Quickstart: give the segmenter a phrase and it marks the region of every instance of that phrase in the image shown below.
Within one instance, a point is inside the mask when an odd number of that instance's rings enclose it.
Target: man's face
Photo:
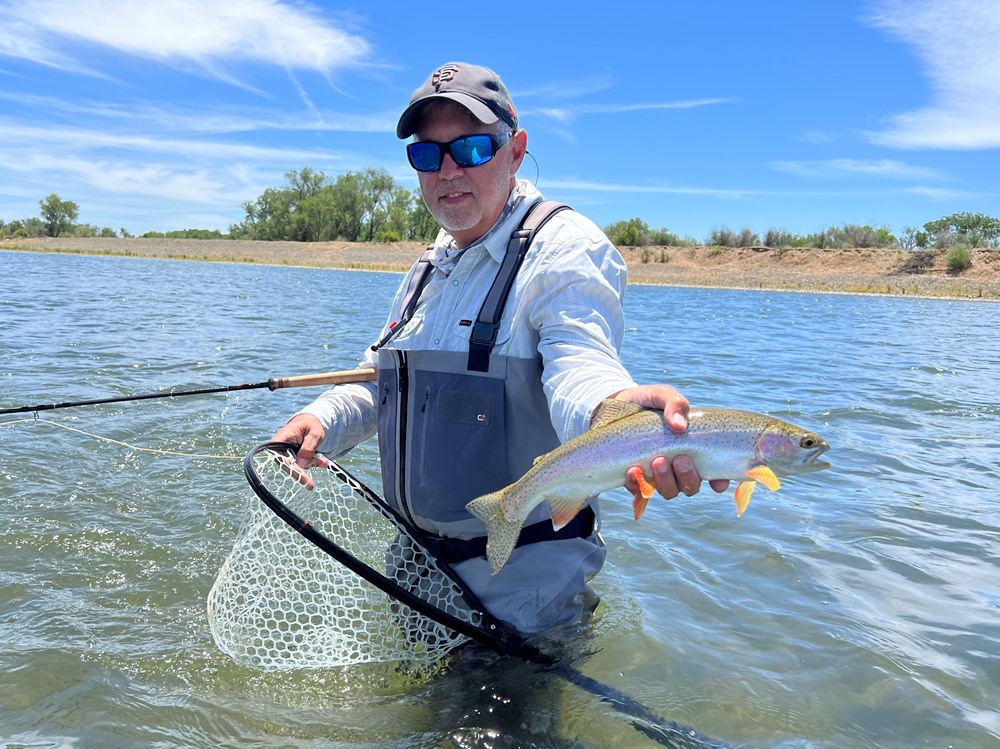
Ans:
[[[452,235],[459,247],[468,247],[486,233],[502,212],[514,183],[514,175],[523,158],[526,144],[526,134],[519,130],[486,164],[465,168],[458,166],[449,154],[445,153],[440,170],[433,172],[418,172],[421,191],[429,210],[442,227]],[[463,136],[481,133],[496,132],[496,125],[485,125],[473,117],[461,106],[447,101],[427,106],[421,117],[415,139],[446,143]]]

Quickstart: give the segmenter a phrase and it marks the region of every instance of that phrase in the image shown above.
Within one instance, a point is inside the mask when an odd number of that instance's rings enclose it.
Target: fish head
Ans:
[[[756,441],[756,458],[772,469],[775,473],[789,475],[819,470],[831,467],[829,462],[820,458],[831,448],[826,440],[817,434],[780,420],[774,420],[763,429]]]

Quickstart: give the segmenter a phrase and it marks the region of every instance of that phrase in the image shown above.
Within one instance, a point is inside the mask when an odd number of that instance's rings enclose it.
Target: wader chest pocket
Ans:
[[[505,438],[504,380],[453,374],[418,372],[421,400],[426,396],[425,407],[414,415],[412,455],[417,459],[411,465],[411,477],[419,480],[410,486],[411,496],[420,496],[421,515],[432,521],[451,522],[472,518],[464,504],[482,494],[504,487],[512,481]]]
[[[488,393],[480,393],[455,390],[445,390],[440,393],[440,399],[438,403],[438,417],[441,421],[483,425],[488,425],[492,420],[493,396]]]

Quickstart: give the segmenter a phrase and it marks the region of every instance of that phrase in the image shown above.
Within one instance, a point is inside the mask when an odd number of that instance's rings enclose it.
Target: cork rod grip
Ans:
[[[269,378],[268,387],[271,391],[284,388],[342,384],[374,381],[378,379],[377,369],[355,369],[282,378]]]

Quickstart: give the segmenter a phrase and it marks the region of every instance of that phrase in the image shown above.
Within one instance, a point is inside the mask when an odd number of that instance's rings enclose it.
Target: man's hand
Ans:
[[[313,462],[317,448],[325,437],[325,431],[318,418],[309,414],[299,414],[291,419],[272,436],[271,441],[289,442],[299,445],[296,463],[301,468],[308,468]]]
[[[663,411],[664,422],[673,432],[680,433],[687,428],[690,405],[687,399],[669,385],[645,385],[626,389],[609,397]],[[653,486],[666,499],[673,499],[682,493],[688,496],[696,494],[701,488],[702,479],[690,457],[678,454],[672,461],[663,456],[655,457],[651,463]],[[634,496],[641,494],[640,485],[634,472],[642,469],[634,465],[628,472],[625,486]],[[728,488],[729,480],[711,480],[710,485],[715,492],[723,492]]]
[[[271,441],[278,442],[286,442],[299,445],[294,464],[290,458],[283,457],[281,467],[311,492],[315,485],[308,469],[313,465],[325,466],[327,462],[321,455],[316,455],[316,449],[325,437],[325,431],[320,422],[314,415],[301,414],[292,418],[272,436]]]

